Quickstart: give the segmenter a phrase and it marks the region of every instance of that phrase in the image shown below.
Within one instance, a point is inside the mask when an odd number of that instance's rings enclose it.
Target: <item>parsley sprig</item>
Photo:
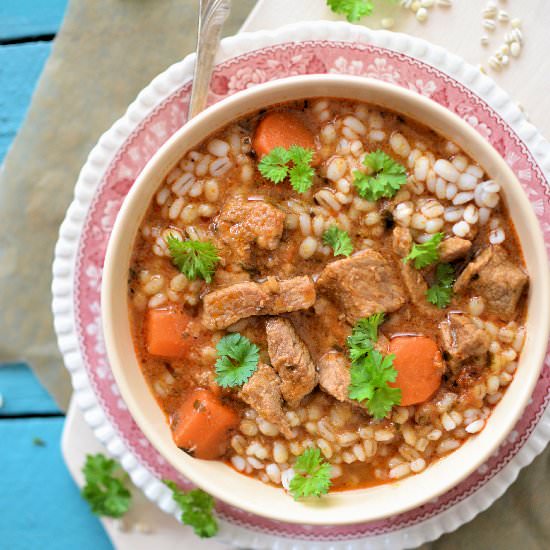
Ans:
[[[334,256],[342,255],[345,256],[349,256],[353,251],[353,245],[350,236],[345,230],[339,229],[336,225],[332,225],[324,232],[322,237],[324,244],[331,246],[334,252]]]
[[[371,15],[373,11],[374,7],[373,3],[369,0],[327,0],[327,4],[333,12],[344,15],[349,22],[358,22],[362,17]],[[397,0],[389,0],[393,3]]]
[[[360,196],[370,201],[375,201],[383,197],[388,198],[393,197],[406,182],[407,176],[405,167],[394,160],[380,149],[365,156],[363,163],[369,170],[370,174],[365,174],[359,171],[354,171],[354,184]]]
[[[330,478],[331,470],[330,464],[324,461],[318,448],[308,448],[302,454],[298,456],[293,466],[295,474],[290,483],[289,489],[295,500],[305,497],[314,496],[319,497],[323,494],[327,493],[331,484]]]
[[[191,526],[199,537],[206,538],[214,536],[218,531],[218,525],[216,519],[213,514],[214,500],[212,496],[200,489],[195,489],[185,492],[180,490],[178,486],[172,481],[168,480],[163,480],[164,484],[171,489],[173,498],[182,511],[181,520],[184,524]]]
[[[350,398],[364,404],[369,412],[375,419],[382,419],[388,414],[393,406],[401,402],[401,389],[389,387],[389,383],[396,381],[397,372],[393,365],[394,354],[385,356],[373,348],[378,339],[378,329],[384,320],[384,313],[378,313],[366,318],[360,319],[352,329],[352,335],[347,339],[347,343],[351,361],[350,375],[351,379],[347,394]]]
[[[352,329],[352,333],[347,339],[347,343],[351,361],[356,363],[363,358],[369,352],[374,349],[374,345],[378,339],[378,328],[384,321],[385,316],[384,313],[376,313],[367,318],[363,318],[358,321]]]
[[[302,193],[306,191],[312,186],[313,182],[314,171],[311,165],[313,157],[313,151],[296,145],[294,145],[287,149],[280,147],[276,147],[263,157],[259,163],[258,168],[261,174],[266,178],[277,184],[281,182],[288,177],[291,185],[295,191]]]
[[[218,263],[220,259],[216,248],[211,241],[187,240],[183,241],[172,235],[170,235],[165,239],[174,265],[190,280],[201,278],[210,283]]]
[[[238,333],[234,333],[223,337],[216,345],[216,349],[218,353],[218,358],[215,364],[216,380],[221,387],[233,387],[243,385],[252,375],[256,371],[259,360],[259,348],[247,338]]]
[[[373,11],[374,6],[370,0],[327,0],[327,4],[333,12],[346,16],[346,19],[350,22],[358,22],[362,17],[371,15]]]
[[[435,305],[439,308],[445,308],[450,304],[453,292],[453,286],[455,279],[455,272],[452,266],[447,263],[437,264],[435,276],[435,282],[426,292],[427,301]]]
[[[423,244],[413,244],[412,248],[408,255],[403,260],[405,264],[410,260],[414,260],[414,267],[417,269],[421,269],[435,263],[439,260],[439,254],[438,247],[444,237],[443,233],[440,232],[435,234]]]
[[[131,494],[125,484],[127,476],[116,462],[102,454],[87,455],[83,471],[86,483],[81,492],[82,496],[89,504],[92,512],[97,515],[118,518],[122,516],[128,511],[131,501]]]
[[[349,397],[359,402],[366,402],[367,410],[377,419],[382,419],[390,412],[394,404],[399,404],[401,400],[401,389],[389,387],[388,383],[395,382],[398,373],[393,366],[394,354],[384,356],[376,350],[370,350],[361,361],[352,364],[351,371],[351,383],[349,389]]]

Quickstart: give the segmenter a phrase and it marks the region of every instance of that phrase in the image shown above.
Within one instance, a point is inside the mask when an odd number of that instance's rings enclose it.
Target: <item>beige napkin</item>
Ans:
[[[71,0],[63,25],[54,43],[52,54],[37,87],[28,115],[6,159],[0,179],[0,362],[26,360],[62,408],[66,408],[71,392],[70,382],[57,349],[50,310],[51,263],[59,226],[71,200],[78,173],[89,152],[100,136],[125,110],[138,93],[157,74],[195,49],[198,0]],[[236,32],[252,8],[254,0],[233,1],[232,13],[224,28],[226,36]]]

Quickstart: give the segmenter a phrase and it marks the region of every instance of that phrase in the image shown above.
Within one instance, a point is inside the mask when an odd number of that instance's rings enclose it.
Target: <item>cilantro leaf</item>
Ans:
[[[323,494],[327,493],[331,484],[330,476],[331,470],[330,464],[324,461],[318,448],[307,448],[297,459],[293,466],[295,474],[290,483],[290,492],[295,500],[304,497],[315,496],[319,497]]]
[[[367,410],[377,419],[384,418],[395,404],[399,404],[401,400],[401,389],[389,387],[388,383],[395,382],[398,373],[393,366],[394,354],[385,356],[376,350],[371,350],[360,360],[352,363],[350,370],[351,381],[348,391],[349,397],[361,403],[365,402]]]
[[[324,232],[322,237],[324,244],[330,245],[333,249],[335,256],[341,255],[348,256],[353,252],[353,245],[350,236],[346,231],[339,229],[336,225],[332,225]]]
[[[171,256],[173,264],[190,280],[194,280],[198,278],[203,278],[209,284],[212,280],[212,276],[220,259],[216,248],[212,242],[208,241],[181,240],[171,234],[166,240]]]
[[[35,446],[41,447],[45,447],[46,446],[46,442],[41,438],[37,436],[33,438],[32,443]]]
[[[290,179],[290,183],[294,190],[299,193],[303,193],[307,191],[312,185],[313,181],[314,171],[311,166],[301,164],[297,164],[292,167],[289,172]]]
[[[403,260],[405,264],[410,260],[414,260],[414,266],[417,270],[428,266],[438,261],[439,255],[438,247],[444,236],[444,234],[440,232],[433,235],[429,240],[422,244],[413,244],[412,248],[408,255]]]
[[[291,185],[295,191],[302,193],[308,190],[313,184],[314,171],[311,165],[313,157],[313,151],[293,144],[288,150],[281,147],[277,147],[273,149],[261,159],[258,165],[259,172],[266,178],[277,184],[281,182],[288,177]]]
[[[366,318],[360,319],[352,329],[352,334],[348,337],[347,342],[351,361],[350,376],[350,385],[348,389],[348,397],[364,404],[369,412],[375,418],[380,419],[386,416],[394,404],[401,403],[401,390],[397,388],[391,388],[388,383],[396,381],[397,372],[393,365],[394,354],[385,356],[373,348],[378,339],[378,328],[384,321],[384,313],[378,313]]]
[[[347,337],[347,344],[352,362],[358,361],[374,348],[374,344],[378,339],[378,328],[384,321],[384,313],[377,313],[365,318],[360,319],[353,327],[351,336]]]
[[[258,168],[261,174],[267,179],[269,179],[275,183],[281,183],[288,175],[288,167],[287,165],[290,159],[290,156],[288,151],[282,147],[276,147],[271,150],[269,154],[264,156],[258,164]]]
[[[401,401],[401,389],[397,388],[394,388],[387,386],[381,386],[375,390],[372,397],[367,404],[367,408],[374,418],[379,419],[385,418],[391,410],[393,406],[399,404]]]
[[[344,15],[349,22],[356,22],[364,16],[368,16],[371,15],[374,7],[370,0],[327,0],[327,4],[333,12]]]
[[[81,492],[82,497],[89,503],[92,512],[96,515],[118,518],[122,516],[128,511],[131,501],[131,494],[124,484],[125,475],[118,464],[113,460],[108,458],[102,454],[87,455],[85,464],[83,468],[86,484]]]
[[[310,149],[304,148],[296,145],[292,145],[288,150],[289,159],[296,165],[310,165],[313,159],[313,151]]]
[[[180,490],[178,486],[172,481],[168,480],[163,480],[164,484],[171,489],[173,498],[180,508],[182,512],[181,519],[183,523],[192,527],[196,535],[202,538],[206,538],[214,536],[218,531],[218,525],[212,511],[214,506],[214,500],[212,496],[200,489],[195,489],[185,492]]]
[[[218,356],[215,366],[215,370],[217,375],[216,380],[221,387],[233,387],[242,385],[250,378],[257,368],[259,360],[259,348],[247,338],[238,333],[234,333],[223,337],[216,345]]]
[[[370,171],[369,175],[354,170],[354,184],[360,196],[370,201],[375,201],[383,197],[390,198],[394,196],[399,190],[402,185],[406,183],[407,177],[405,167],[394,160],[380,149],[365,156],[363,163]]]
[[[426,292],[427,301],[435,305],[439,308],[446,308],[450,303],[453,292],[453,286],[455,279],[455,272],[453,268],[449,263],[438,264],[436,271],[436,277],[434,283]]]

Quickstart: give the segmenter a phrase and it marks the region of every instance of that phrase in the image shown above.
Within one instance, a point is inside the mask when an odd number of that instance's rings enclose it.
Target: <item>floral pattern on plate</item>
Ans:
[[[544,231],[547,248],[550,252],[550,189],[542,172],[524,143],[494,110],[478,96],[457,81],[432,66],[404,54],[380,47],[352,42],[307,41],[285,43],[266,47],[232,58],[218,65],[213,76],[210,98],[211,103],[233,93],[267,81],[294,75],[320,73],[345,73],[380,79],[408,88],[433,99],[459,115],[491,142],[517,175],[532,203]],[[107,244],[116,215],[127,192],[146,163],[160,146],[185,122],[190,89],[189,81],[154,108],[120,147],[97,188],[86,216],[79,241],[74,282],[74,308],[80,349],[88,376],[97,398],[110,422],[124,443],[142,465],[156,477],[179,479],[186,484],[145,439],[121,399],[108,365],[100,327],[100,278]],[[228,522],[263,533],[306,540],[350,540],[392,532],[421,522],[446,510],[479,490],[514,458],[536,426],[547,406],[550,395],[550,361],[548,357],[529,406],[508,439],[490,459],[471,476],[443,496],[421,507],[398,516],[370,523],[333,527],[314,527],[281,523],[247,513],[220,502],[217,506],[218,513]]]

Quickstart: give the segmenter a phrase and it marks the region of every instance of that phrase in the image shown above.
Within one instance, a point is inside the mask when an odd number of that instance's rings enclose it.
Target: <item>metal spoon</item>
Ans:
[[[197,51],[191,96],[188,114],[188,119],[193,118],[206,107],[209,86],[214,65],[214,60],[219,44],[223,25],[229,14],[232,0],[200,0],[197,46]]]

